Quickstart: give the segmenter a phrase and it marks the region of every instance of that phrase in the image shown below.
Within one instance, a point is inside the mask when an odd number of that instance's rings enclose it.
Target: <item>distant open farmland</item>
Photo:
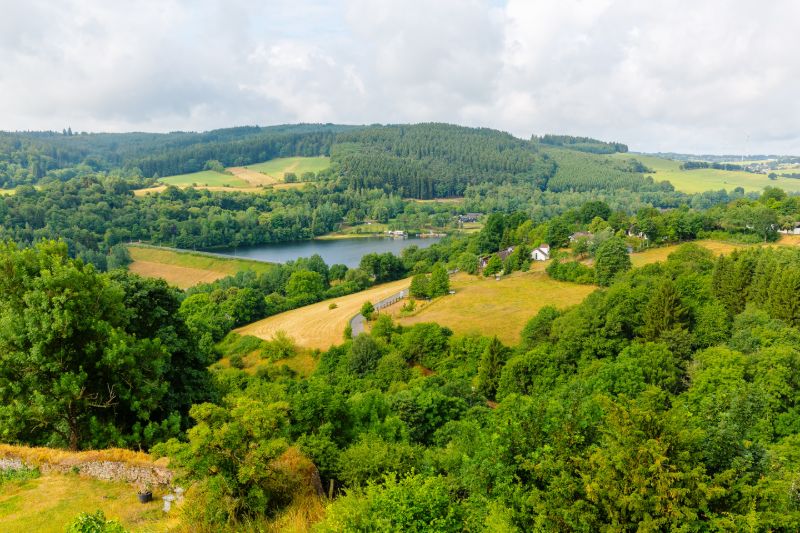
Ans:
[[[136,196],[143,196],[149,193],[161,192],[169,185],[180,187],[196,187],[214,191],[239,192],[263,192],[263,187],[282,188],[302,187],[303,183],[284,183],[285,174],[291,172],[296,174],[298,179],[302,179],[302,175],[307,172],[315,173],[330,167],[330,157],[319,157],[297,157],[279,158],[264,162],[246,166],[230,167],[225,170],[229,173],[223,173],[209,170],[192,173],[170,176],[158,179],[163,185],[135,191]]]
[[[783,177],[779,176],[776,180],[771,180],[765,175],[739,171],[730,171],[711,169],[680,170],[681,162],[657,157],[632,154],[616,154],[612,157],[625,158],[635,158],[654,171],[644,175],[651,175],[655,181],[669,181],[677,190],[690,193],[724,189],[730,191],[737,187],[741,187],[746,191],[760,191],[767,186],[778,187],[788,192],[800,192],[800,180]]]
[[[235,332],[244,335],[251,335],[265,339],[271,339],[277,331],[284,330],[300,347],[326,349],[333,345],[343,343],[343,333],[351,318],[358,313],[363,303],[367,301],[376,302],[392,295],[409,286],[411,279],[403,279],[373,287],[368,290],[338,298],[327,300],[272,316],[235,330]],[[329,309],[330,303],[336,303],[336,309]]]
[[[15,189],[0,189],[0,196],[5,195],[14,195],[16,191]]]
[[[247,170],[265,175],[275,182],[279,183],[283,182],[286,173],[293,173],[297,175],[298,179],[302,179],[302,174],[306,172],[311,172],[316,173],[326,169],[330,166],[330,157],[320,156],[318,157],[297,157],[279,158],[256,164],[245,166]]]
[[[208,170],[204,171],[161,178],[159,181],[167,185],[173,185],[178,187],[201,186],[215,186],[222,187],[226,186],[239,187],[243,187],[248,186],[247,181],[233,175],[225,174],[215,171]]]
[[[129,266],[129,271],[148,277],[165,279],[168,283],[184,289],[200,283],[207,283],[236,273],[240,271],[251,270],[257,272],[264,272],[273,267],[268,263],[239,259],[230,259],[189,252],[180,252],[167,249],[143,247],[134,245],[127,247],[134,261]]]

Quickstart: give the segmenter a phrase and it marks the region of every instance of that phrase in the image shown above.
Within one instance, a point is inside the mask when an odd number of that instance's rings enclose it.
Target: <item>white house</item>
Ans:
[[[547,261],[550,257],[550,248],[548,244],[544,244],[539,247],[535,249],[531,252],[531,256],[532,260],[539,261]]]

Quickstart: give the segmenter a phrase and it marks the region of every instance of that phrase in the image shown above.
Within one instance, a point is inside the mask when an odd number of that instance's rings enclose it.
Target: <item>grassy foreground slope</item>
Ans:
[[[768,186],[777,187],[789,192],[800,192],[800,180],[780,176],[775,180],[771,180],[765,175],[739,171],[729,171],[714,169],[680,170],[681,162],[657,157],[634,154],[615,154],[610,157],[625,159],[636,159],[655,172],[644,175],[651,175],[655,181],[669,181],[677,190],[688,193],[695,193],[707,191],[724,189],[730,191],[740,186],[746,191],[759,191]]]
[[[178,526],[179,517],[177,512],[167,515],[161,509],[160,494],[154,494],[154,500],[146,504],[138,503],[136,488],[127,483],[102,481],[80,477],[75,475],[48,474],[32,480],[5,482],[0,490],[0,530],[6,533],[63,533],[66,527],[81,511],[92,512],[99,509],[103,511],[107,518],[119,520],[130,532],[161,532],[171,530]]]
[[[165,279],[169,283],[184,289],[200,283],[208,283],[241,271],[250,270],[260,273],[267,271],[272,268],[271,264],[264,262],[240,259],[230,259],[203,254],[132,245],[128,248],[133,261],[128,267],[130,271],[146,277]]]

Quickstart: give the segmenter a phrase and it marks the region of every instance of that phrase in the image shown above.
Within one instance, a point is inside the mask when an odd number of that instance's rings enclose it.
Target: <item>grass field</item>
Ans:
[[[244,335],[251,335],[269,340],[277,331],[284,330],[300,347],[326,349],[333,345],[343,342],[343,333],[351,318],[356,315],[365,301],[375,302],[392,295],[409,286],[411,280],[405,279],[373,287],[368,290],[338,298],[323,301],[266,318],[235,330],[235,332]],[[337,303],[336,309],[328,309],[331,303]]]
[[[415,315],[398,319],[399,324],[410,325],[422,322],[435,322],[448,327],[458,334],[477,333],[485,335],[495,335],[506,344],[518,344],[519,335],[526,322],[544,306],[551,305],[561,308],[579,303],[597,287],[562,282],[552,279],[542,271],[510,274],[497,281],[493,278],[476,277],[461,273],[451,277],[451,287],[456,293],[435,300],[421,308]],[[400,305],[396,304],[390,310],[396,317],[399,312]]]
[[[655,181],[669,181],[677,190],[690,193],[724,189],[730,191],[737,187],[741,187],[746,191],[761,191],[764,187],[771,186],[781,188],[788,192],[800,192],[800,180],[781,177],[775,180],[769,180],[766,175],[750,173],[741,171],[728,171],[713,169],[700,169],[688,171],[680,170],[681,162],[656,157],[633,154],[616,154],[612,157],[628,159],[635,158],[654,171],[651,175]]]
[[[16,191],[15,189],[0,189],[0,196],[10,195],[14,195]]]
[[[230,259],[189,252],[181,252],[165,249],[143,247],[132,245],[128,247],[133,261],[129,266],[130,271],[146,277],[153,277],[165,279],[169,283],[181,288],[186,288],[201,283],[207,283],[226,276],[235,274],[240,271],[250,270],[261,273],[271,269],[272,265],[264,262],[239,259]]]
[[[245,166],[247,170],[265,175],[272,180],[273,183],[282,183],[286,173],[295,173],[299,180],[304,172],[310,172],[316,173],[326,169],[330,166],[330,157],[320,156],[318,157],[297,157],[279,158],[256,164]]]
[[[154,500],[146,504],[138,503],[135,486],[121,482],[109,482],[80,477],[76,475],[47,474],[32,480],[7,482],[0,487],[0,531],[7,533],[63,533],[67,525],[81,512],[92,512],[102,509],[107,518],[118,519],[130,532],[162,532],[175,528],[178,524],[178,513],[163,514],[160,494],[154,492]]]
[[[204,171],[161,178],[159,181],[167,185],[173,185],[179,187],[188,187],[194,185],[200,186],[233,187],[244,187],[248,186],[248,182],[236,176],[209,170]]]

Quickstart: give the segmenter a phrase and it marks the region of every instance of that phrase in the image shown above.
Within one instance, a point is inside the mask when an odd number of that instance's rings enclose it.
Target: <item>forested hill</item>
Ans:
[[[198,133],[193,132],[149,133],[74,133],[70,130],[59,132],[0,132],[0,187],[11,187],[21,184],[36,183],[50,173],[58,177],[58,170],[81,165],[89,166],[93,171],[123,170],[149,177],[201,171],[208,160],[218,160],[227,166],[244,165],[284,156],[303,156],[328,155],[336,133],[348,130],[354,126],[323,124],[297,124],[265,127],[237,127]]]
[[[332,152],[333,162],[342,176],[355,188],[380,188],[400,192],[406,197],[431,198],[463,195],[467,186],[489,181],[498,183],[523,181],[533,183],[543,189],[557,168],[547,155],[541,154],[535,144],[496,130],[468,128],[443,124],[380,126],[354,131],[339,135]]]
[[[354,190],[382,189],[386,193],[421,199],[463,196],[469,186],[483,185],[522,184],[544,191],[637,190],[658,190],[663,188],[642,177],[643,166],[607,157],[611,153],[628,151],[625,145],[586,138],[550,135],[521,139],[497,130],[432,123],[421,124],[356,126],[309,124],[230,128],[201,133],[174,132],[167,134],[140,133],[98,134],[43,132],[0,133],[0,189],[42,182],[65,181],[76,175],[76,169],[92,172],[113,172],[128,177],[154,178],[203,170],[210,161],[218,161],[224,166],[241,166],[288,156],[331,156],[331,170],[325,178],[339,179],[345,187]]]

